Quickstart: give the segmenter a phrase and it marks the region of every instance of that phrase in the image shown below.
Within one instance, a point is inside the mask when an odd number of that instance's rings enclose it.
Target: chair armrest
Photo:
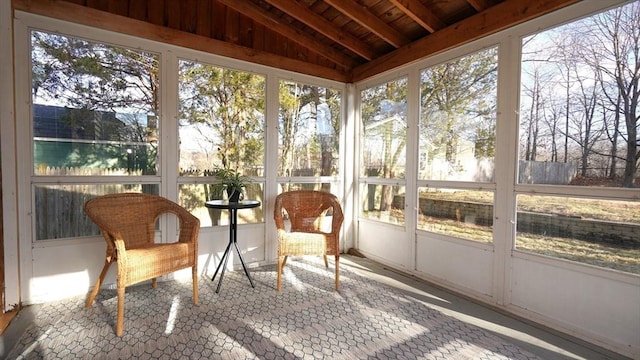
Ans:
[[[341,227],[344,219],[344,216],[341,207],[338,205],[334,205],[333,208],[332,222],[331,229],[332,234],[338,236]]]
[[[282,201],[278,196],[274,205],[274,218],[277,230],[284,230],[285,228],[282,210]]]
[[[125,243],[123,239],[119,237],[113,240],[115,249],[116,258],[119,264],[119,268],[121,267],[125,268],[128,261],[127,260],[127,253]]]
[[[185,243],[196,243],[198,238],[198,234],[200,226],[200,222],[198,218],[190,214],[189,213],[190,217],[179,217],[180,227],[180,231],[178,241]]]
[[[172,212],[178,219],[180,228],[179,233],[178,242],[187,243],[197,243],[198,235],[200,227],[200,223],[199,219],[184,208],[176,204],[172,208],[167,210],[167,212]]]

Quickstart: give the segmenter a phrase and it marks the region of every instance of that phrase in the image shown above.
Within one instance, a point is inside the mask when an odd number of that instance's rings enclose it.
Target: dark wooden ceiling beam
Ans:
[[[408,44],[410,40],[370,12],[367,8],[359,5],[351,0],[323,0],[330,5],[372,32],[377,36],[397,48]]]
[[[321,43],[315,38],[289,25],[284,23],[277,17],[267,12],[262,8],[249,1],[225,0],[217,0],[217,1],[265,26],[269,29],[282,35],[311,51],[334,62],[347,69],[353,68],[355,60],[341,53],[332,47]]]
[[[302,0],[289,1],[289,6],[304,6],[308,13],[297,10],[284,11],[310,25],[309,32],[315,31],[315,36],[301,29],[280,11],[273,11],[279,6],[265,4],[285,5],[285,0],[262,0],[259,4],[252,0],[237,1],[229,0],[208,0],[212,8],[193,9],[200,0],[146,0],[146,11],[139,5],[124,7],[116,0],[11,0],[14,9],[166,43],[254,63],[344,82],[357,82],[378,74],[472,41],[556,10],[582,0],[504,0],[496,4],[496,0],[465,0],[479,13],[453,24],[436,30],[439,26],[437,15],[432,17],[421,9],[418,0],[379,0],[369,4],[383,4],[396,15],[405,12],[404,21],[414,29],[416,23],[410,24],[409,17],[436,31],[412,43],[372,11],[355,0],[324,0],[314,4],[321,4],[322,13],[316,12],[316,8],[306,8]],[[337,37],[342,26],[328,26],[328,22],[334,25],[339,17],[346,29],[357,23],[363,26],[355,31],[361,35],[350,35],[370,47],[363,39],[380,42],[372,37],[378,36],[399,49],[377,58],[376,50],[364,59],[374,58],[367,63],[356,66],[358,60],[354,54],[361,56],[356,46],[343,40],[333,46],[326,43]],[[225,20],[215,18],[226,13],[242,18],[245,23],[237,26],[247,28],[257,27],[260,34],[265,35],[265,28],[270,36],[256,36],[253,40],[259,43],[243,40],[242,44],[254,44],[255,50],[232,41],[215,40],[226,39]],[[214,18],[200,24],[193,11],[199,13],[209,11]],[[184,28],[193,33],[179,31],[182,22],[197,22]],[[264,40],[280,39],[275,43],[265,46]],[[380,17],[391,16],[389,12],[383,12]],[[353,20],[348,20],[338,13],[342,13]],[[271,52],[271,45],[279,47]],[[121,15],[109,14],[109,10]],[[315,16],[325,20],[320,22]],[[366,35],[363,29],[369,29]]]
[[[113,14],[60,0],[12,0],[13,8],[17,10],[92,27],[183,47],[257,64],[342,82],[348,82],[348,77],[346,71],[340,71],[335,69],[277,55],[213,39],[209,37],[192,34],[145,22]]]
[[[425,37],[410,44],[353,69],[351,73],[352,77],[351,82],[357,82],[381,73],[472,41],[524,22],[578,2],[582,0],[514,0],[500,3],[488,9]]]
[[[264,0],[268,3],[284,12],[318,32],[356,54],[367,60],[372,60],[376,54],[373,48],[364,43],[355,37],[348,34],[342,31],[331,22],[310,10],[299,2],[287,0]]]
[[[432,33],[446,26],[446,24],[442,21],[430,10],[417,0],[390,0],[390,2],[400,9],[417,23],[431,33]]]
[[[466,0],[477,12],[481,12],[490,7],[491,4],[490,4],[488,0]]]

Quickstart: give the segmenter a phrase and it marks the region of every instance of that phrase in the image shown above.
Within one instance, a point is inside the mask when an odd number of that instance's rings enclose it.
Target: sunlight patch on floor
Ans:
[[[167,321],[166,327],[164,333],[167,334],[171,334],[173,331],[175,327],[175,323],[178,311],[180,307],[180,300],[178,296],[174,296]]]

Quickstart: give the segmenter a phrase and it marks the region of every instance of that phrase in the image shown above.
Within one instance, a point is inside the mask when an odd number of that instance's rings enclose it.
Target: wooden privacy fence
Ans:
[[[109,169],[82,167],[54,167],[41,165],[37,167],[36,166],[35,175],[46,176],[111,176],[124,175],[139,176],[143,175],[142,170],[138,169],[116,168]]]
[[[545,162],[529,161],[519,160],[519,184],[544,184],[565,185],[570,184],[573,179],[577,176],[578,167],[576,163]]]
[[[139,192],[143,189],[141,184],[48,184],[46,185],[38,185],[34,187],[34,208],[36,240],[43,240],[95,235],[99,235],[99,229],[83,212],[84,202],[96,196],[110,193],[127,192]],[[59,176],[103,176],[126,175],[143,175],[139,169],[133,173],[126,168],[108,169],[78,168],[66,167],[39,167],[35,170],[37,175]]]

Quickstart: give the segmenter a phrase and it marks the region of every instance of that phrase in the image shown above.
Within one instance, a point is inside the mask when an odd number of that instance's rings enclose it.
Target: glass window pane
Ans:
[[[341,93],[330,89],[287,81],[280,81],[280,98],[278,131],[279,137],[279,161],[278,176],[333,176],[338,175],[339,153],[339,139],[341,119]]]
[[[264,123],[265,81],[263,76],[241,71],[237,71],[191,61],[181,60],[179,64],[179,108],[180,112],[179,129],[179,167],[181,176],[207,176],[216,167],[237,170],[246,176],[262,176],[264,160]]]
[[[420,75],[421,85],[421,100],[419,133],[419,164],[418,175],[419,179],[493,182],[494,172],[497,84],[497,48],[492,48],[423,70]]]
[[[406,191],[405,186],[371,184],[361,184],[360,190],[361,206],[360,217],[368,219],[373,219],[393,224],[404,225],[405,221],[405,201]]]
[[[361,117],[362,121],[360,145],[362,149],[360,155],[362,165],[361,176],[368,177],[403,179],[405,175],[407,126],[406,91],[407,80],[404,78],[361,91]]]
[[[222,197],[214,196],[212,188],[216,188],[216,184],[184,184],[179,186],[179,203],[194,215],[200,219],[201,227],[229,225],[228,211],[224,210],[205,208],[205,202],[209,200],[220,199],[226,199],[226,194]],[[260,200],[262,205],[256,208],[244,209],[238,212],[238,224],[256,223],[260,223],[264,221],[264,187],[262,183],[254,182],[246,186],[244,193],[244,199]]]
[[[329,192],[339,197],[340,192],[339,183],[335,182],[329,183],[297,183],[287,182],[280,184],[278,193],[289,191],[300,190],[312,190]]]
[[[418,228],[424,230],[468,240],[491,243],[493,238],[493,205],[494,199],[493,192],[487,191],[431,188],[420,187],[419,194]]]
[[[39,31],[31,31],[31,42],[33,117],[33,166],[35,175],[155,175],[157,171],[158,122],[159,108],[159,57],[155,54]]]
[[[522,42],[520,105],[519,174],[518,181],[522,184],[547,184],[589,186],[637,187],[638,169],[639,147],[637,101],[640,92],[638,72],[640,61],[638,54],[640,34],[639,20],[640,6],[637,1],[630,4],[527,37]]]
[[[592,265],[640,274],[640,214],[640,201],[621,201],[535,195],[518,195],[517,200],[517,226],[516,249]]]
[[[65,184],[67,185],[39,185],[34,187],[35,204],[34,211],[36,240],[47,240],[97,235],[101,234],[98,227],[87,217],[83,210],[84,203],[94,197],[107,194],[127,192],[145,193],[158,195],[160,187],[156,184],[131,184],[77,185]]]

